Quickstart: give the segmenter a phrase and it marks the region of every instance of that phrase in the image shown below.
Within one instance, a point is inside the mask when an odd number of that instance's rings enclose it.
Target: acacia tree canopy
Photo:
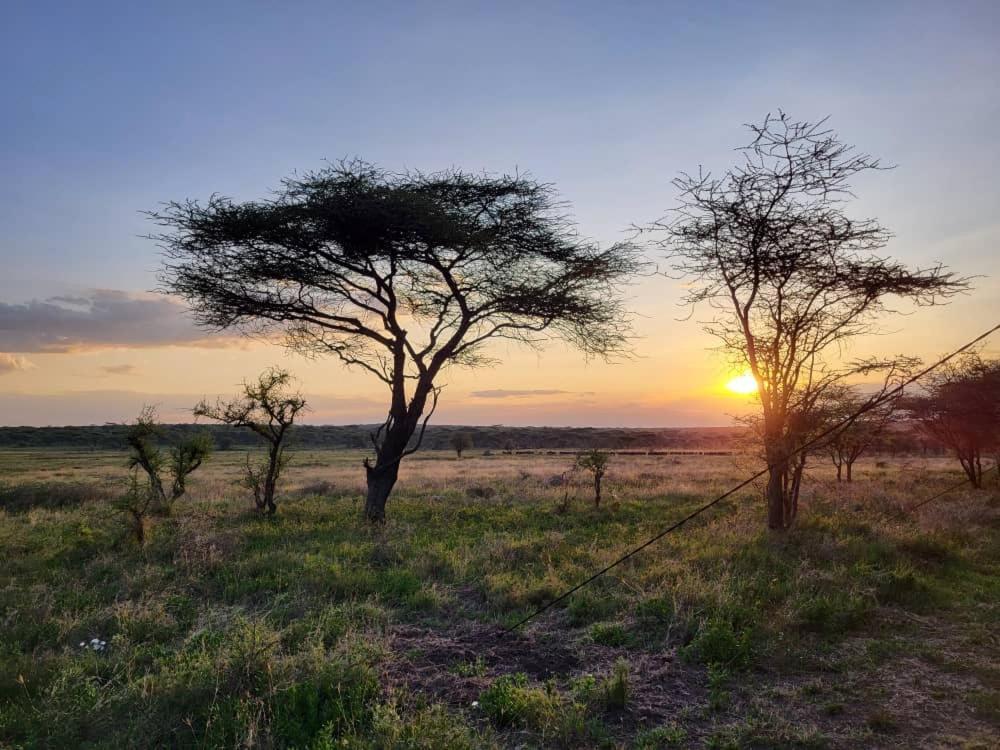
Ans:
[[[1000,359],[987,359],[977,352],[969,352],[930,375],[923,394],[905,399],[904,407],[923,432],[953,452],[973,487],[982,487],[985,472],[982,463],[983,455],[993,455],[996,462],[1000,462]]]
[[[857,219],[847,215],[844,203],[852,197],[850,181],[861,174],[882,169],[880,161],[845,144],[824,123],[796,122],[783,113],[749,126],[754,138],[741,151],[743,160],[716,177],[709,173],[683,174],[673,182],[681,201],[672,214],[647,228],[664,234],[663,244],[676,272],[691,281],[686,300],[693,306],[707,304],[714,312],[705,325],[740,369],[749,367],[758,384],[765,451],[771,469],[768,486],[768,517],[771,528],[787,528],[797,510],[798,482],[789,480],[790,457],[804,441],[796,424],[814,424],[813,414],[824,391],[853,375],[899,370],[900,358],[843,364],[843,345],[851,338],[875,330],[880,316],[891,311],[887,300],[899,297],[917,305],[937,303],[967,288],[967,282],[938,266],[913,269],[879,254],[892,235],[873,218]]]
[[[490,361],[484,345],[496,338],[537,345],[553,337],[564,338],[590,355],[609,356],[626,350],[629,321],[621,299],[621,285],[642,266],[636,248],[627,242],[602,248],[578,236],[551,187],[524,176],[473,175],[455,171],[430,174],[389,172],[356,160],[285,180],[271,199],[238,203],[216,195],[203,204],[195,201],[173,202],[149,216],[165,230],[154,236],[167,256],[161,274],[162,290],[186,298],[201,325],[222,329],[234,328],[252,334],[280,331],[294,349],[313,354],[334,354],[348,365],[363,368],[386,384],[390,392],[389,416],[373,437],[376,461],[367,465],[369,488],[366,515],[380,522],[402,458],[419,446],[420,436],[437,403],[440,390],[434,380],[449,365],[478,366]]]

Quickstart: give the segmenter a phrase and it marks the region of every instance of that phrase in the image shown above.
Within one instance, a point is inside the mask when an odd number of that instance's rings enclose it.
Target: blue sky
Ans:
[[[323,160],[357,155],[390,168],[524,170],[557,185],[587,234],[605,242],[620,239],[629,224],[658,218],[674,201],[669,181],[679,170],[727,165],[746,137],[740,125],[779,107],[804,120],[827,115],[844,138],[900,166],[860,184],[857,212],[877,216],[898,235],[889,251],[914,264],[942,259],[964,273],[998,274],[1000,227],[996,165],[1000,163],[1000,2],[746,3],[74,3],[7,3],[0,40],[4,116],[0,120],[0,263],[0,303],[14,304],[101,289],[137,293],[154,287],[157,249],[139,236],[150,230],[140,212],[165,200],[221,193],[240,198],[258,197],[291,171],[316,167]],[[941,331],[959,333],[1000,310],[1000,287],[987,278],[976,295],[908,326],[916,349],[948,346]],[[677,289],[645,287],[637,291],[636,306],[651,319],[669,319],[648,329],[683,335],[704,347],[693,324],[675,323]],[[98,387],[41,375],[44,368],[69,367],[71,353],[37,355],[30,378],[49,394]],[[4,388],[27,392],[32,384],[16,373],[4,379]],[[138,388],[111,379],[101,389]],[[191,389],[217,387],[210,377]],[[362,380],[348,380],[349,387],[364,392]]]

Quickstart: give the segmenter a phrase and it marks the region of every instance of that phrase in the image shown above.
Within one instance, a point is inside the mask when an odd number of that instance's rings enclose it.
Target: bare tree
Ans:
[[[128,427],[125,438],[130,450],[129,469],[142,469],[148,479],[151,511],[159,515],[168,514],[174,502],[185,493],[187,476],[198,469],[211,451],[212,444],[209,436],[200,434],[184,439],[169,447],[165,454],[158,444],[166,438],[154,407],[145,405],[136,421]],[[163,474],[166,470],[171,485],[169,494],[165,489]]]
[[[768,524],[773,529],[789,528],[797,511],[797,483],[793,481],[795,452],[803,443],[795,422],[808,425],[822,392],[852,375],[893,366],[894,360],[840,364],[843,347],[852,337],[875,331],[879,315],[889,312],[886,298],[899,297],[916,304],[932,304],[967,288],[967,283],[939,266],[913,270],[878,254],[891,236],[875,219],[852,219],[843,211],[853,177],[882,168],[879,161],[844,144],[823,123],[795,122],[781,112],[749,127],[754,139],[742,149],[743,161],[717,177],[707,173],[683,174],[673,182],[680,193],[680,207],[647,229],[666,233],[663,243],[677,273],[691,281],[686,301],[693,306],[706,303],[716,312],[706,325],[740,369],[749,368],[758,383],[764,452],[770,469],[767,488]]]
[[[602,481],[606,472],[610,457],[608,453],[595,449],[579,454],[576,461],[576,467],[587,471],[592,475],[594,487],[594,501],[595,507],[599,507],[602,495]]]
[[[254,333],[279,330],[295,350],[332,355],[379,378],[390,391],[387,419],[372,435],[375,458],[365,460],[368,489],[364,515],[380,523],[402,459],[417,450],[440,396],[439,374],[450,365],[478,366],[490,361],[483,345],[500,338],[537,346],[554,335],[568,340],[590,355],[609,356],[626,348],[628,321],[620,296],[620,285],[642,267],[635,247],[626,243],[602,249],[578,236],[550,187],[520,175],[498,177],[457,172],[392,174],[362,162],[348,162],[288,180],[271,200],[241,203],[214,196],[206,203],[172,203],[150,216],[168,231],[155,237],[165,249],[166,261],[161,276],[163,289],[187,299],[202,325]]]
[[[982,486],[984,472],[982,461],[984,455],[997,454],[1000,443],[1000,360],[987,360],[977,353],[969,353],[931,375],[924,394],[906,399],[905,407],[924,433],[954,453],[971,484],[977,488]]]
[[[276,511],[275,496],[278,480],[290,457],[285,451],[289,431],[299,413],[308,407],[305,400],[299,393],[290,391],[292,377],[287,371],[273,367],[265,371],[253,382],[244,382],[242,393],[229,402],[217,401],[213,406],[202,400],[194,409],[195,416],[203,416],[228,425],[248,428],[265,440],[268,446],[266,460],[254,465],[248,452],[246,461],[245,483],[253,491],[256,508],[272,516]]]
[[[896,418],[902,395],[881,400],[878,406],[866,411],[832,434],[826,444],[832,462],[836,468],[838,481],[853,482],[853,464],[879,440]],[[868,400],[854,387],[840,386],[829,390],[825,397],[828,407],[827,411],[833,423],[839,423],[858,413]]]
[[[463,452],[473,447],[473,441],[471,435],[465,432],[456,432],[450,438],[450,443],[452,447],[456,452],[457,458],[461,459]]]

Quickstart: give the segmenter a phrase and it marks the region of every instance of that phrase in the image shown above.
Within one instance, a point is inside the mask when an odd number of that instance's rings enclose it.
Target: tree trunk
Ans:
[[[852,476],[853,461],[848,461],[846,464],[846,481],[850,483],[853,481]]]
[[[836,464],[837,475],[836,473],[837,482],[841,482],[842,480],[842,464],[837,463],[839,464]]]
[[[782,530],[786,528],[785,518],[784,475],[783,467],[771,464],[766,492],[768,511],[768,527],[773,530]]]
[[[376,458],[376,465],[366,465],[367,493],[364,512],[366,520],[373,523],[384,523],[386,502],[398,478],[399,460],[390,460],[386,465],[379,465]]]
[[[595,507],[599,507],[601,500],[601,475],[595,474],[594,482],[595,496]]]
[[[766,490],[766,495],[768,510],[768,527],[773,530],[786,530],[790,524],[789,491],[789,461],[785,441],[783,436],[773,436],[765,437],[765,456],[768,466],[768,482]]]
[[[971,452],[970,455],[966,456],[959,455],[960,462],[972,486],[977,489],[981,488],[981,464],[977,473],[977,462],[978,456]]]
[[[152,497],[150,511],[153,515],[166,516],[170,515],[170,504],[161,480],[155,473],[147,472],[149,474],[150,486],[150,490]]]
[[[785,518],[786,528],[790,527],[797,516],[798,510],[798,503],[806,458],[804,454],[800,454],[795,462],[793,470],[790,490],[788,492],[788,501],[787,505],[788,511]]]
[[[280,469],[280,465],[281,457],[278,445],[273,445],[269,453],[269,461],[267,475],[265,479],[263,505],[266,509],[267,515],[274,515],[276,512],[276,506],[274,498],[276,493],[276,486]]]
[[[393,388],[393,404],[380,442],[376,442],[376,454],[374,462],[366,458],[364,462],[366,473],[367,493],[364,511],[365,519],[372,523],[384,524],[386,502],[398,478],[399,467],[408,450],[411,438],[416,434],[429,395],[435,394],[431,379],[434,373],[422,376],[415,389],[411,400],[408,405],[405,400],[403,373],[403,352],[401,347],[396,354],[396,372]]]

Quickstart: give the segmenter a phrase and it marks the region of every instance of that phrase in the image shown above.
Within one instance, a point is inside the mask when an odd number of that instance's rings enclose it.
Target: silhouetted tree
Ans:
[[[368,489],[364,515],[373,522],[384,521],[386,501],[396,481],[401,459],[417,450],[439,398],[438,374],[451,364],[477,366],[489,361],[483,345],[496,338],[536,345],[557,334],[592,355],[607,356],[623,349],[628,333],[618,286],[641,267],[635,247],[625,243],[602,249],[578,237],[550,187],[520,175],[498,177],[457,172],[392,174],[362,162],[349,162],[287,180],[271,200],[241,203],[214,196],[206,203],[173,203],[151,217],[170,231],[157,236],[167,255],[161,278],[164,290],[187,299],[202,325],[255,332],[280,330],[292,347],[304,352],[335,355],[348,365],[365,369],[387,385],[390,397],[387,419],[371,436],[376,458],[365,460]]]
[[[677,272],[692,281],[686,300],[692,305],[707,303],[718,312],[705,328],[718,338],[738,369],[749,368],[758,383],[761,407],[763,448],[770,468],[767,489],[768,525],[775,530],[790,527],[798,508],[793,456],[803,442],[795,423],[812,424],[811,414],[824,390],[852,375],[894,364],[872,360],[844,365],[837,363],[845,340],[874,330],[878,316],[889,311],[885,298],[895,296],[920,304],[931,304],[968,287],[966,283],[939,267],[913,270],[878,255],[891,235],[874,219],[852,219],[843,212],[852,177],[881,168],[879,161],[844,144],[821,123],[795,122],[782,113],[750,127],[755,137],[743,150],[744,160],[717,177],[707,173],[683,174],[673,182],[680,193],[680,207],[647,229],[665,232],[664,244]]]
[[[955,362],[949,364],[932,374],[928,380],[924,395],[906,399],[905,406],[910,415],[927,435],[955,454],[971,484],[978,489],[983,483],[982,456],[1000,453],[1000,360],[989,360],[976,353],[967,353]]]
[[[599,507],[601,499],[602,481],[607,469],[608,464],[610,459],[610,455],[597,449],[592,449],[581,454],[577,457],[576,464],[577,467],[591,473],[594,485],[594,501],[595,507]]]
[[[133,424],[129,425],[126,434],[126,441],[129,448],[129,469],[139,468],[147,475],[151,500],[150,511],[161,515],[169,513],[173,503],[186,492],[186,477],[199,468],[211,451],[212,443],[210,436],[203,434],[196,434],[182,439],[169,447],[166,453],[159,447],[159,442],[165,440],[165,434],[154,407],[145,406]],[[164,471],[169,478],[171,487],[168,494],[164,485]]]
[[[853,482],[853,464],[879,440],[896,417],[902,394],[885,400],[878,406],[865,412],[831,435],[825,443],[837,473],[837,481]],[[841,386],[829,390],[824,399],[828,406],[827,412],[834,423],[843,421],[860,411],[868,399],[860,394],[856,388]]]
[[[470,434],[463,432],[459,432],[453,434],[450,438],[450,445],[456,452],[457,458],[461,459],[463,452],[473,447],[473,440]]]
[[[195,416],[203,416],[228,425],[248,428],[265,440],[268,446],[266,459],[255,466],[248,452],[246,461],[245,484],[253,491],[256,508],[271,515],[276,512],[275,497],[278,480],[290,457],[285,451],[288,434],[298,414],[307,407],[306,402],[299,393],[290,391],[291,374],[279,368],[269,368],[253,382],[244,382],[242,393],[229,402],[218,401],[213,406],[202,400],[194,409]]]

